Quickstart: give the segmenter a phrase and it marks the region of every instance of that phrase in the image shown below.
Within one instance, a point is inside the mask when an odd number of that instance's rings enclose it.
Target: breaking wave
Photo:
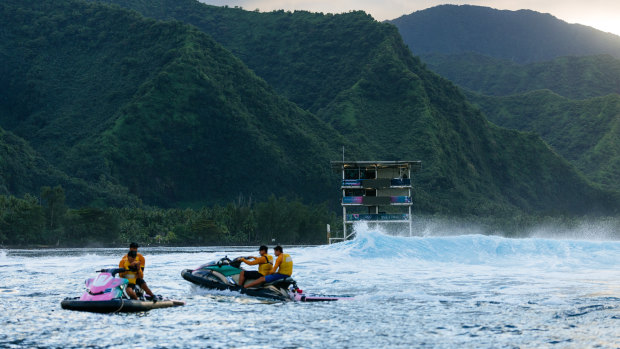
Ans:
[[[391,259],[398,258],[409,258],[424,261],[470,264],[509,265],[534,265],[539,264],[558,263],[598,268],[616,268],[620,252],[620,241],[587,241],[581,240],[538,238],[524,238],[518,239],[495,236],[475,235],[411,237],[393,236],[387,235],[372,229],[363,226],[356,229],[357,233],[355,239],[324,247],[328,252],[344,255],[353,258]]]

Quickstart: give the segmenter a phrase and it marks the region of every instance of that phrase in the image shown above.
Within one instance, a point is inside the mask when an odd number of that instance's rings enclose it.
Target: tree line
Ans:
[[[73,247],[102,245],[111,246],[137,241],[144,245],[152,244],[163,245],[239,245],[268,243],[297,244],[320,244],[326,242],[326,223],[336,228],[341,226],[340,220],[327,204],[304,204],[299,199],[271,196],[265,201],[255,202],[250,198],[241,197],[225,205],[217,205],[195,209],[167,209],[142,207],[138,208],[92,207],[70,208],[65,204],[65,192],[61,186],[51,187],[41,187],[40,198],[27,193],[22,199],[14,196],[0,196],[0,244],[6,246],[53,246]]]

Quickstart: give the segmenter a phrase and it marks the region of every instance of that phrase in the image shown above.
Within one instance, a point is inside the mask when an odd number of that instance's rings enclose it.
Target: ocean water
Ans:
[[[304,291],[316,294],[353,296],[353,300],[321,303],[277,302],[254,298],[227,291],[210,291],[193,286],[181,278],[180,271],[226,255],[231,257],[253,253],[256,248],[141,248],[147,260],[145,278],[155,293],[186,301],[186,306],[133,314],[94,314],[62,310],[59,303],[64,297],[81,295],[84,280],[101,267],[115,267],[125,251],[120,249],[0,250],[0,348],[36,347],[40,348],[103,347],[194,348],[576,348],[620,348],[620,242],[532,238],[515,239],[478,235],[411,237],[390,236],[362,227],[354,240],[328,246],[284,248],[295,261],[294,277]]]

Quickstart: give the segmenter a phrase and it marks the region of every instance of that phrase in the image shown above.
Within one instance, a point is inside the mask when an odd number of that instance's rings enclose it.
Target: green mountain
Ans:
[[[557,157],[536,137],[522,135],[493,127],[475,110],[467,105],[462,95],[452,85],[423,68],[422,64],[409,53],[394,27],[376,22],[363,13],[358,12],[341,15],[324,15],[297,11],[293,13],[281,11],[266,13],[250,12],[235,8],[208,6],[192,0],[133,1],[116,0],[110,1],[159,19],[177,19],[193,25],[212,36],[241,59],[280,93],[328,122],[355,144],[363,145],[370,158],[422,158],[425,169],[419,176],[418,206],[425,210],[447,210],[453,212],[491,211],[500,207],[518,207],[529,210],[544,210],[554,206],[559,210],[563,200],[573,201],[558,193],[563,191],[553,179],[544,175],[546,164],[555,163],[566,172],[572,172],[569,165]],[[523,154],[539,154],[540,159],[533,159],[529,156],[518,159],[502,151],[503,147],[521,149]],[[576,173],[571,180],[588,187]],[[522,168],[531,168],[531,172],[524,174]]]
[[[492,122],[513,129],[537,133],[561,155],[572,163],[592,180],[611,190],[620,191],[620,95],[616,94],[583,100],[572,100],[558,95],[548,90],[539,90],[522,94],[499,97],[494,97],[471,94],[470,99],[479,105]]]
[[[616,59],[608,55],[586,56],[580,57],[571,56],[557,58],[550,61],[525,64],[519,64],[474,53],[464,53],[451,55],[429,54],[421,57],[429,69],[435,72],[468,90],[491,96],[503,96],[543,89],[547,89],[565,97],[573,99],[584,99],[603,96],[613,93],[620,94],[620,59]]]
[[[315,113],[328,104],[343,90],[355,84],[365,64],[371,61],[387,37],[394,34],[393,27],[381,25],[373,20],[371,16],[363,12],[352,12],[344,15],[320,14],[303,11],[287,12],[281,10],[267,13],[248,11],[237,8],[210,6],[195,0],[156,0],[100,0],[101,3],[117,4],[137,11],[148,17],[164,20],[177,20],[193,25],[208,34],[242,60],[252,70],[271,85],[281,95],[305,109]]]
[[[479,106],[488,119],[500,126],[538,134],[556,151],[574,165],[592,181],[609,190],[620,191],[618,183],[618,151],[620,144],[616,135],[618,111],[616,102],[620,89],[620,37],[600,32],[583,26],[565,23],[549,15],[526,11],[500,11],[484,7],[447,5],[420,11],[393,21],[413,51],[420,54],[428,68],[469,91],[468,98]]]
[[[297,195],[309,201],[338,200],[338,176],[329,171],[328,160],[338,159],[341,145],[346,145],[348,159],[421,159],[425,167],[416,178],[416,210],[426,212],[512,214],[516,211],[555,213],[616,212],[619,198],[592,185],[568,163],[551,150],[538,136],[507,130],[489,123],[479,111],[471,106],[456,86],[426,69],[419,59],[413,57],[393,25],[377,22],[362,12],[340,15],[276,12],[266,14],[204,5],[194,1],[134,1],[121,4],[134,6],[146,15],[149,9],[164,19],[174,18],[197,27],[174,21],[160,22],[120,8],[69,0],[26,3],[16,0],[0,3],[0,15],[5,27],[0,33],[0,54],[5,63],[0,90],[8,96],[0,101],[0,125],[26,139],[51,165],[93,183],[96,178],[121,184],[148,203],[167,206],[228,201],[239,195]]]
[[[616,134],[620,110],[617,103],[620,91],[620,60],[607,55],[576,57],[561,57],[550,61],[525,64],[521,64],[472,53],[450,55],[432,54],[422,57],[429,68],[469,91],[469,100],[476,103],[490,120],[500,126],[538,134],[562,156],[573,164],[592,181],[610,190],[620,191],[618,165],[620,161],[620,142]]]
[[[22,195],[29,192],[38,192],[40,187],[49,183],[63,180],[63,175],[53,168],[22,139],[0,128],[0,174],[0,195],[7,195],[9,194]]]
[[[322,121],[279,96],[240,61],[205,34],[178,22],[167,23],[144,19],[134,12],[77,1],[44,1],[28,4],[17,1],[2,2],[0,13],[7,29],[1,32],[0,50],[7,59],[3,69],[10,73],[2,88],[8,96],[2,104],[0,124],[26,139],[49,161],[63,170],[90,181],[101,177],[121,183],[150,204],[173,205],[183,201],[214,202],[235,197],[240,193],[257,195],[296,194],[312,198],[332,186],[329,169],[315,166],[327,163],[346,141]]]
[[[546,61],[557,57],[608,54],[620,59],[620,37],[578,24],[569,24],[550,15],[527,10],[511,11],[468,5],[442,5],[399,17],[389,22],[397,26],[405,42],[415,54],[419,55],[432,53],[451,54],[474,52],[493,57],[521,63],[528,62]]]
[[[69,194],[67,200],[71,205],[110,206],[137,206],[141,205],[140,201],[134,196],[128,193],[127,190],[104,179],[91,183],[69,176],[51,165],[24,140],[11,133],[0,128],[0,195],[11,195],[22,196],[28,193],[39,195],[41,187],[60,185],[67,189]]]

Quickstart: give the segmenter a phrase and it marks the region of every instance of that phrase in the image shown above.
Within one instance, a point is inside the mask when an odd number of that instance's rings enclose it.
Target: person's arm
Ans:
[[[140,266],[142,271],[144,271],[145,266],[146,262],[145,263],[145,258],[144,256],[140,254],[140,259],[139,257],[140,262]]]
[[[119,264],[119,267],[124,269],[127,270],[128,270],[128,263],[127,259],[123,258]],[[128,273],[126,272],[121,272],[120,274],[119,272],[119,277],[123,277]]]
[[[280,265],[282,261],[283,257],[282,253],[277,259],[270,272],[268,273],[270,274],[274,274],[276,272]]]
[[[266,259],[267,258],[262,256],[257,258],[255,256],[253,261],[246,260],[244,257],[242,260],[243,261],[247,264],[250,265],[254,265],[263,263],[267,263]]]
[[[119,264],[119,268],[125,268],[125,265],[124,264],[126,260],[126,256],[125,256],[120,260]]]

